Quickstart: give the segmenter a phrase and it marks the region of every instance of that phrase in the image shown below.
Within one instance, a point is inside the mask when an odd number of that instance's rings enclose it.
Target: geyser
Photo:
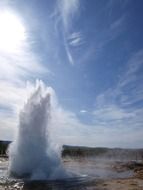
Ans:
[[[15,140],[10,147],[9,151],[10,163],[9,168],[9,172],[10,176],[19,178],[42,179],[55,179],[64,178],[68,176],[63,167],[61,163],[60,157],[57,153],[52,146],[49,134],[49,130],[51,123],[51,118],[53,117],[51,113],[52,107],[51,98],[52,94],[51,92],[51,88],[46,88],[42,82],[38,82],[37,86],[35,88],[25,104],[24,107],[20,113],[19,120],[18,132],[17,136]]]

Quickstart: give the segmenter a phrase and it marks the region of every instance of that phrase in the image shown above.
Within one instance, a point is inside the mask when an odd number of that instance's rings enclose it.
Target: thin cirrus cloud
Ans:
[[[25,82],[27,80],[38,77],[44,74],[49,72],[48,69],[43,66],[40,62],[39,58],[33,52],[30,45],[30,37],[25,28],[24,39],[20,45],[20,47],[17,47],[14,51],[12,48],[9,52],[1,50],[0,53],[1,70],[0,71],[0,108],[3,114],[0,114],[0,123],[1,131],[0,138],[8,139],[12,140],[17,128],[16,127],[18,119],[18,115],[19,111],[23,105],[24,101],[26,100],[27,94],[29,94],[34,85],[32,85],[27,89]],[[65,117],[64,118],[64,122],[63,127],[65,131],[64,133],[66,136],[66,126],[69,122],[69,130],[71,130],[73,138],[78,140],[79,131],[81,131],[81,125],[78,119],[73,114],[69,114],[67,110],[63,110],[61,114],[60,110],[59,113],[61,118]],[[65,29],[67,28],[67,24],[71,18],[73,14],[77,8],[77,1],[67,1],[71,3],[70,4],[65,1],[61,2],[63,7],[62,14]],[[69,59],[71,57],[70,63],[72,62],[72,58],[69,51]],[[77,128],[77,133],[72,127],[74,124],[74,129]],[[8,112],[12,112],[9,115]],[[79,34],[78,37],[75,38],[79,38]],[[61,120],[60,118],[59,124]],[[67,52],[68,54],[68,47]],[[61,131],[62,129],[58,130]]]
[[[67,118],[62,120],[67,122],[62,124],[64,133],[63,135],[66,142],[73,144],[73,142],[84,145],[93,146],[99,146],[122,147],[141,147],[141,137],[143,133],[142,125],[143,121],[142,117],[143,113],[143,109],[136,107],[128,107],[126,103],[131,104],[135,101],[139,100],[138,93],[143,98],[142,94],[140,93],[143,89],[140,85],[141,80],[138,84],[136,75],[140,76],[138,72],[142,66],[142,50],[135,52],[129,58],[126,70],[122,74],[121,78],[117,84],[116,87],[109,89],[105,91],[101,94],[97,96],[96,101],[96,106],[93,112],[87,114],[91,114],[93,117],[93,123],[90,125],[85,125],[80,122],[76,116],[72,114],[73,113],[68,114],[63,111],[62,114]],[[128,90],[130,84],[137,86],[138,91],[133,91],[132,90],[130,94],[126,94],[125,91]],[[86,113],[86,110],[81,110],[80,113]],[[71,132],[69,137],[68,129]],[[61,134],[60,130],[57,134]],[[57,135],[62,138],[62,135]]]
[[[86,125],[80,122],[75,114],[59,107],[56,108],[56,112],[54,114],[54,119],[52,125],[52,132],[55,142],[63,144],[67,144],[76,145],[78,144],[88,146],[98,146],[121,147],[140,147],[140,138],[143,131],[142,129],[136,130],[141,127],[142,122],[141,115],[143,114],[143,110],[139,110],[135,112],[129,112],[122,109],[114,105],[110,106],[110,108],[103,108],[99,110],[94,111],[94,115],[95,121],[92,125]],[[129,125],[131,127],[125,127]],[[140,124],[138,123],[140,119]],[[134,116],[138,115],[138,117]]]
[[[126,71],[121,75],[120,79],[115,88],[108,89],[101,94],[97,96],[96,101],[96,107],[92,114],[93,114],[95,128],[100,126],[104,133],[103,134],[110,144],[111,142],[108,138],[108,134],[112,135],[118,139],[121,137],[123,141],[121,142],[116,142],[119,140],[112,139],[114,143],[115,143],[119,146],[124,146],[126,143],[126,146],[139,146],[140,142],[140,137],[143,133],[142,126],[143,120],[142,116],[143,114],[143,110],[140,106],[138,107],[136,103],[143,99],[143,94],[142,96],[143,88],[140,84],[142,81],[142,76],[140,72],[139,72],[142,68],[143,64],[142,59],[143,53],[142,49],[137,52],[133,52],[135,53],[129,58],[127,65]],[[130,93],[127,93],[129,89],[130,89]],[[134,88],[131,87],[136,87]]]
[[[25,81],[35,76],[40,76],[40,75],[48,72],[48,70],[46,69],[40,64],[38,59],[33,53],[28,46],[28,44],[25,40],[26,46],[25,48],[25,46],[16,50],[17,51],[6,52],[0,51],[0,60],[1,64],[0,75],[0,85],[1,91],[0,89],[1,105],[3,102],[7,103],[5,101],[3,101],[6,97],[10,100],[8,101],[10,105],[13,97],[14,102],[18,97],[19,91],[20,93],[22,89],[18,87],[21,86],[23,88]],[[5,94],[11,94],[10,96],[5,96]]]
[[[73,59],[72,53],[69,46],[73,46],[73,47],[81,44],[82,42],[81,38],[81,34],[79,32],[75,32],[75,31],[71,33],[71,30],[73,30],[72,24],[73,26],[73,21],[77,16],[79,14],[80,8],[80,0],[69,0],[71,1],[65,0],[58,0],[58,2],[57,6],[59,14],[61,18],[61,20],[63,24],[63,32],[64,44],[66,52],[69,61],[73,66],[74,62],[74,57]]]
[[[70,36],[69,34],[68,41],[69,45],[73,47],[76,47],[82,45],[84,43],[82,34],[80,33],[82,32],[76,32],[72,33]]]
[[[102,30],[104,31],[100,31],[100,38],[101,38],[97,44],[97,47],[96,48],[102,49],[103,47],[104,49],[107,44],[108,46],[108,43],[120,36],[125,29],[126,27],[125,23],[126,19],[126,15],[123,15],[121,16],[115,20],[110,23],[108,27],[105,27],[107,28]]]
[[[84,31],[75,30],[73,26],[75,19],[77,22],[81,12],[81,9],[80,0],[73,0],[69,1],[65,0],[61,0],[63,1],[58,1],[58,9],[63,25],[63,34],[65,50],[69,61],[73,66],[75,62],[76,61],[82,62],[87,61],[88,57],[93,55],[93,49],[94,49],[100,52],[105,48],[108,43],[115,39],[125,30],[126,26],[125,22],[126,20],[126,14],[124,14],[120,16],[111,22],[108,23],[106,27],[101,30],[98,30],[98,26],[95,33],[95,34],[92,38],[90,45],[86,46],[86,53],[85,50],[81,58],[76,57],[76,60],[75,58],[76,55],[74,53],[76,52],[76,48],[85,44],[85,40],[86,38],[90,39],[88,33],[85,39],[85,36],[83,35]],[[108,9],[109,11],[110,7],[109,5]],[[96,24],[96,22],[92,24]]]
[[[95,133],[97,137],[96,142],[99,143],[105,143],[104,146],[107,144],[109,146],[128,147],[141,147],[141,134],[143,134],[142,124],[143,122],[142,116],[143,112],[143,109],[134,109],[136,110],[130,109],[126,109],[120,107],[120,106],[113,104],[115,105],[110,105],[97,109],[93,112],[94,120]],[[103,142],[101,142],[102,140],[103,138]]]
[[[87,113],[87,110],[80,110],[80,113]]]
[[[143,94],[142,96],[143,89],[142,85],[141,85],[143,77],[141,72],[143,68],[143,51],[141,48],[139,51],[132,53],[132,54],[129,59],[128,59],[126,68],[124,72],[121,75],[115,87],[107,89],[107,90],[100,94],[96,97],[96,103],[97,107],[103,106],[104,105],[108,105],[116,103],[116,102],[123,107],[130,105],[142,99],[143,99]],[[130,93],[127,92],[130,91]]]
[[[143,49],[142,49],[137,52],[133,53],[133,54],[129,60],[127,64],[127,68],[128,66],[127,70],[124,75],[121,79],[119,84],[122,88],[123,87],[130,83],[131,82],[135,82],[136,78],[137,79],[136,75],[137,73],[141,68],[142,66],[143,68]]]
[[[95,110],[93,113],[96,119],[97,120],[106,122],[110,122],[122,120],[129,119],[134,116],[134,113],[125,111],[125,110],[115,105],[110,105],[106,106],[103,108]]]
[[[5,11],[4,9],[0,14],[0,25],[2,28],[0,32],[0,39],[1,43],[0,50],[0,58],[1,66],[0,75],[2,79],[7,78],[13,78],[19,80],[21,76],[22,77],[26,77],[30,75],[31,74],[38,74],[47,72],[47,70],[41,63],[40,65],[40,60],[37,55],[36,55],[32,52],[30,36],[27,31],[26,28],[19,17],[13,11],[9,10]],[[5,73],[9,73],[6,76]],[[13,26],[13,29],[10,28]]]
[[[129,60],[128,61],[127,65],[127,69],[123,76],[121,77],[120,78],[118,85],[118,90],[122,92],[122,98],[121,100],[122,104],[129,105],[131,105],[139,101],[143,100],[143,89],[142,84],[141,84],[143,79],[141,71],[143,70],[143,49],[141,49],[138,51],[133,53]],[[128,95],[128,90],[130,90],[130,92]]]
[[[1,65],[0,76],[3,78],[9,78],[14,77],[12,78],[19,80],[21,76],[22,78],[23,76],[25,77],[31,74],[38,74],[48,72],[43,66],[38,63],[38,58],[31,52],[27,50],[29,49],[24,49],[26,50],[21,50],[17,52],[12,53],[14,52],[8,54],[0,52],[1,57],[0,58]],[[8,73],[6,76],[5,73]]]
[[[10,79],[8,80],[0,80],[0,119],[0,138],[4,140],[12,140],[14,136],[16,131],[17,123],[18,119],[19,111],[23,104],[26,97],[26,88],[20,85],[20,86],[14,82],[12,80],[10,83]]]
[[[99,94],[94,93],[92,98],[96,98],[94,109],[85,106],[83,101],[83,110],[81,110],[76,114],[65,109],[57,104],[54,114],[53,128],[52,129],[55,140],[63,144],[94,146],[131,147],[140,147],[142,143],[142,136],[143,132],[142,128],[143,118],[142,120],[143,111],[140,100],[143,100],[143,91],[142,82],[143,78],[140,71],[142,71],[143,50],[132,52],[125,57],[130,57],[126,63],[121,65],[123,73],[119,72],[120,76],[117,83]],[[68,58],[70,64],[74,65],[75,62],[82,63],[84,62],[91,63],[90,58],[95,60],[96,64],[96,57],[99,55],[103,56],[102,60],[104,63],[104,50],[109,47],[109,53],[110,55],[110,42],[115,42],[118,46],[118,37],[125,31],[126,34],[126,19],[128,19],[124,13],[115,17],[113,13],[113,4],[119,3],[112,1],[107,2],[108,7],[99,9],[100,14],[92,9],[95,15],[91,19],[90,6],[87,14],[83,14],[83,18],[79,18],[81,10],[81,5],[82,1],[76,0],[58,0],[56,3],[55,19],[58,33],[61,38],[57,41],[60,47],[64,45],[65,51],[61,47],[59,60]],[[0,49],[0,61],[1,65],[0,74],[0,130],[0,138],[11,139],[15,132],[18,118],[18,114],[27,96],[34,87],[34,84],[27,84],[31,86],[26,87],[26,80],[31,80],[39,78],[44,75],[44,79],[48,82],[48,76],[49,70],[42,65],[39,57],[32,50],[31,46],[33,43],[32,38],[25,28],[23,45],[17,49],[9,51],[9,53]],[[46,40],[48,31],[49,25],[46,26]],[[83,118],[85,118],[89,121],[86,125]],[[77,80],[80,79],[82,73],[79,73]],[[64,97],[66,94],[62,94],[64,99],[74,97]],[[85,67],[88,74],[91,70],[91,66],[89,72],[87,67]],[[88,92],[92,94],[92,90],[90,87]],[[78,25],[77,19],[82,19]],[[39,49],[38,43],[40,45],[41,41],[39,41],[36,45]],[[93,67],[93,72],[99,67]],[[85,23],[89,27],[82,27]],[[89,84],[96,81],[87,81]],[[99,21],[100,25],[98,25],[98,15],[99,17]],[[50,48],[49,43],[45,44],[51,49]],[[120,46],[118,50],[120,57]],[[40,7],[38,7],[37,11],[40,11]],[[90,25],[88,25],[87,21],[90,21]],[[106,14],[108,18],[104,19]],[[86,16],[86,21],[84,20],[84,16]],[[46,43],[48,41],[44,40],[42,41]],[[41,27],[41,31],[43,31],[43,27]],[[62,56],[66,51],[66,55]],[[44,62],[48,62],[46,58]],[[56,68],[56,64],[52,66]],[[103,83],[104,81],[104,73],[103,75]],[[41,11],[46,10],[42,8]],[[121,49],[124,50],[123,45]],[[81,71],[83,65],[81,64]],[[77,66],[73,70],[78,68]],[[61,73],[55,73],[58,75]],[[42,18],[40,13],[40,18]],[[69,64],[69,69],[71,68]]]
[[[69,0],[71,1],[65,0],[58,0],[58,6],[60,14],[62,18],[63,24],[66,31],[67,31],[72,24],[72,21],[77,13],[78,13],[79,7],[80,3],[79,5],[79,0]]]
[[[30,37],[26,29],[22,22],[20,22],[20,18],[17,16],[15,12],[8,9],[7,11],[1,9],[0,17],[0,21],[2,29],[0,34],[1,36],[1,41],[4,45],[1,44],[0,49],[0,63],[1,67],[0,72],[0,109],[2,113],[0,116],[0,121],[1,133],[0,138],[11,139],[14,133],[18,116],[18,113],[26,98],[26,81],[33,78],[33,79],[49,72],[48,69],[43,66],[40,62],[40,58],[33,53],[31,45]],[[11,22],[16,25],[12,34],[9,29],[9,18],[11,18]],[[18,31],[23,33],[15,35],[16,28],[21,30],[20,25],[23,30]],[[22,35],[22,38],[18,38],[18,35]],[[17,40],[17,43],[14,42]],[[10,110],[10,114],[8,114],[9,112]],[[2,24],[5,23],[5,25]]]

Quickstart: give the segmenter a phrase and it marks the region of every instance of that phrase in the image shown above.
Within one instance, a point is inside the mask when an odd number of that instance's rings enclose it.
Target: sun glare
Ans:
[[[20,48],[22,44],[22,43],[25,39],[25,29],[19,18],[12,13],[10,12],[2,12],[4,13],[0,13],[0,50],[7,51],[13,51]]]

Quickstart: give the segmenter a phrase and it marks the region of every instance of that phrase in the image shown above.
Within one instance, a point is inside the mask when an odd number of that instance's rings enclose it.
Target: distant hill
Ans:
[[[142,160],[143,158],[143,149],[128,149],[116,148],[98,147],[92,147],[76,146],[72,146],[64,145],[63,148],[62,155],[63,157],[67,156],[74,157],[82,157],[93,156],[98,159],[109,159],[132,160]]]
[[[8,147],[8,145],[12,142],[10,141],[2,141],[1,139],[0,144],[0,156],[2,156],[6,155],[6,151]]]

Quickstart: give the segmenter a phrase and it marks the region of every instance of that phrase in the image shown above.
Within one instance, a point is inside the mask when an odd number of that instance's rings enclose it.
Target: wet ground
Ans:
[[[63,159],[63,163],[68,171],[73,173],[77,175],[78,177],[71,178],[69,179],[59,180],[37,181],[31,181],[27,180],[25,181],[21,180],[17,180],[8,178],[8,170],[7,172],[8,164],[8,160],[4,159],[0,159],[0,190],[12,190],[16,189],[23,190],[110,190],[114,189],[113,190],[119,189],[126,190],[143,190],[143,182],[142,178],[139,177],[134,175],[134,171],[129,169],[130,168],[123,167],[122,163],[120,162],[108,160],[109,161],[101,160],[96,160],[92,158],[75,158],[77,159],[65,158],[67,159]]]
[[[121,162],[113,160],[105,160],[90,158],[80,158],[72,159],[68,158],[70,159],[64,159],[63,162],[67,170],[70,172],[76,173],[79,176],[86,176],[90,178],[103,179],[108,179],[125,178],[130,177],[133,175],[133,171],[122,167],[118,168],[115,166],[121,164]]]

